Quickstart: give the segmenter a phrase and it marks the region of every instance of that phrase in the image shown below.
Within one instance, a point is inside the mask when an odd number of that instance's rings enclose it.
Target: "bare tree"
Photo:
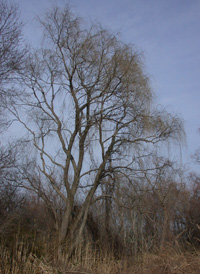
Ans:
[[[7,3],[5,0],[1,0],[0,3],[0,85],[4,84],[11,80],[13,76],[13,72],[22,64],[24,53],[22,50],[21,41],[22,43],[22,23],[20,22],[18,9],[16,5]]]
[[[0,233],[5,232],[7,224],[11,223],[11,218],[9,217],[14,216],[14,215],[21,206],[23,203],[23,197],[24,196],[19,193],[18,185],[19,181],[18,174],[16,166],[16,162],[19,157],[16,147],[16,146],[9,145],[9,147],[5,147],[1,146],[0,149],[0,209]]]
[[[53,8],[41,22],[44,29],[46,43],[43,48],[30,55],[25,69],[21,75],[21,83],[24,90],[23,95],[18,98],[17,105],[13,103],[9,110],[25,128],[28,134],[28,140],[32,142],[39,154],[37,158],[37,175],[41,180],[36,180],[32,186],[35,190],[44,190],[50,186],[63,201],[65,205],[59,232],[59,244],[61,248],[69,241],[68,253],[69,257],[81,239],[91,204],[104,196],[100,187],[107,182],[109,177],[119,171],[129,174],[133,171],[136,152],[144,146],[153,145],[170,137],[178,137],[182,126],[179,120],[167,113],[159,111],[152,106],[152,93],[148,83],[148,79],[143,72],[140,55],[130,46],[122,43],[116,37],[100,26],[93,25],[89,28],[84,28],[81,19],[73,15],[68,8],[63,9]],[[74,213],[74,204],[78,194],[82,203],[78,212]]]
[[[184,207],[188,208],[188,201],[187,192],[183,183],[181,184],[182,172],[175,164],[164,158],[152,154],[138,159],[138,168],[137,166],[128,177],[126,173],[118,172],[120,174],[116,180],[115,190],[113,196],[113,203],[110,221],[112,230],[117,232],[127,250],[135,255],[139,252],[145,252],[155,248],[164,248],[166,243],[173,244],[177,244],[185,230],[184,222],[185,216],[185,211]]]
[[[20,69],[23,63],[26,52],[25,46],[23,45],[22,32],[22,27],[23,25],[21,21],[20,21],[18,8],[16,4],[10,3],[5,0],[0,0],[0,133],[4,130],[9,126],[9,122],[6,118],[5,112],[6,106],[6,98],[9,94],[14,92],[11,88],[12,85],[16,76],[16,72]]]
[[[12,3],[5,0],[0,0],[0,133],[4,133],[9,126],[10,126],[11,122],[6,111],[7,103],[8,96],[15,95],[16,93],[16,89],[12,89],[13,84],[17,74],[16,73],[21,69],[24,59],[26,51],[23,45],[22,36],[22,24],[19,17],[19,11],[17,5]],[[7,147],[0,142],[0,184],[1,182],[0,191],[2,193],[7,192],[15,194],[16,190],[16,184],[14,187],[13,182],[16,181],[16,158],[18,158],[18,154],[16,148],[16,144],[8,144]],[[6,195],[1,195],[2,197]]]

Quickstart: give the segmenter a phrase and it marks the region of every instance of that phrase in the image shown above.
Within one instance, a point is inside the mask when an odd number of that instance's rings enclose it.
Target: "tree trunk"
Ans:
[[[66,211],[63,217],[60,234],[59,245],[58,251],[60,257],[65,251],[66,255],[65,259],[70,259],[73,254],[75,250],[78,246],[82,238],[84,229],[87,221],[89,210],[89,209],[93,195],[93,191],[91,191],[91,192],[87,197],[84,203],[75,213],[73,217],[72,218],[73,208],[69,203],[69,207],[66,208]]]
[[[168,207],[164,206],[164,219],[162,233],[161,242],[160,247],[163,248],[164,248],[165,245],[168,239],[170,227],[169,217],[169,213],[167,208]]]

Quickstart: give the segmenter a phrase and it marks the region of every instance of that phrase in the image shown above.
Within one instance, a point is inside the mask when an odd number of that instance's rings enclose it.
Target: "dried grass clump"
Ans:
[[[183,252],[180,250],[178,251],[172,248],[167,248],[169,249],[163,250],[153,254],[149,253],[143,254],[143,255],[135,266],[130,267],[128,272],[126,274],[130,273],[145,274],[181,274],[185,273],[186,274],[190,273],[191,274],[195,274],[200,273],[200,253],[199,251],[193,252]]]
[[[67,264],[65,268],[70,269],[66,272],[64,270],[64,268],[62,273],[75,273],[80,274],[84,273],[89,274],[94,274],[92,273],[98,274],[102,274],[119,273],[120,265],[120,261],[116,260],[112,252],[105,250],[103,251],[97,248],[96,248],[91,244],[89,243],[84,246],[79,246],[76,250],[74,255],[71,259]]]
[[[60,272],[54,268],[49,264],[46,262],[45,258],[40,258],[40,259],[35,255],[31,253],[28,252],[28,251],[23,244],[18,248],[14,250],[12,248],[11,250],[2,245],[0,247],[0,273],[3,274],[30,274],[56,274]]]
[[[111,251],[101,250],[88,243],[84,245],[80,245],[71,259],[68,262],[65,257],[59,258],[54,254],[52,254],[52,249],[46,247],[45,252],[39,258],[34,251],[33,247],[31,251],[26,241],[22,242],[16,241],[15,245],[9,246],[9,247],[2,243],[0,246],[0,273],[3,274],[66,274],[132,274],[179,274],[186,273],[195,274],[199,273],[200,267],[200,251],[185,251],[168,246],[165,249],[159,250],[153,253],[145,253],[138,257],[125,257],[122,259],[116,259],[116,258]]]

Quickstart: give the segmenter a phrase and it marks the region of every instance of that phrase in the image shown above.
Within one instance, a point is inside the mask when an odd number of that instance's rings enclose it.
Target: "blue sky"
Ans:
[[[146,71],[150,77],[152,87],[157,97],[157,103],[163,105],[174,113],[178,113],[184,121],[187,140],[187,146],[183,148],[184,162],[191,162],[190,157],[200,145],[200,136],[197,129],[200,128],[200,0],[100,0],[71,0],[70,3],[75,13],[88,20],[101,23],[104,27],[108,28],[114,32],[120,33],[120,39],[127,43],[133,44],[139,51],[143,51]],[[36,44],[40,37],[40,29],[34,19],[36,15],[42,15],[52,4],[56,4],[62,7],[68,1],[60,0],[15,0],[18,2],[22,19],[26,24],[24,31],[26,36],[31,43]]]

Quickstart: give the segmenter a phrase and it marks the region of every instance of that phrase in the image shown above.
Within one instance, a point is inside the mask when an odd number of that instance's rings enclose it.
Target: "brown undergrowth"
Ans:
[[[58,259],[51,245],[47,243],[43,242],[44,247],[40,253],[38,251],[37,244],[33,238],[31,243],[27,239],[19,240],[18,236],[15,241],[11,244],[1,241],[0,250],[0,273],[3,274],[52,274],[104,274],[144,274],[164,274],[199,273],[200,269],[200,251],[196,250],[192,250],[188,251],[175,248],[168,246],[162,250],[158,250],[153,253],[148,252],[140,255],[138,257],[126,256],[120,259],[116,259],[111,252],[105,251],[104,252],[94,248],[91,244],[81,245],[79,247],[70,261],[66,262],[65,256]]]

